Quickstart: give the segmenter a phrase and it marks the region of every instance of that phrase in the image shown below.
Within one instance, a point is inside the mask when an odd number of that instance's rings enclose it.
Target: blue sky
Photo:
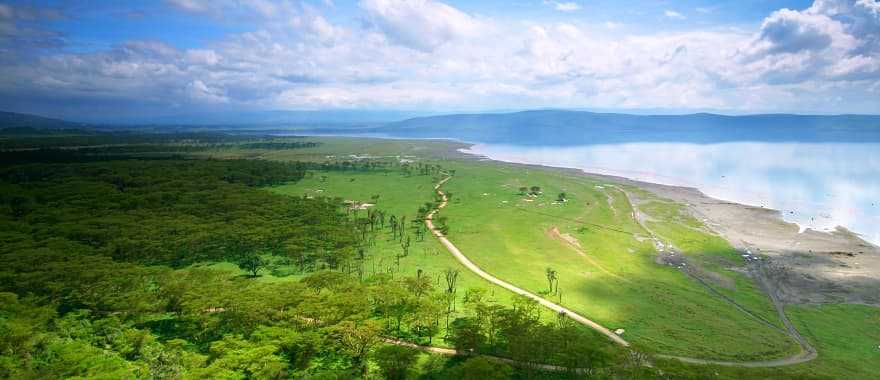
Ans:
[[[491,1],[373,0],[349,1],[187,0],[106,2],[86,1],[0,1],[0,109],[82,119],[106,119],[214,111],[370,109],[374,110],[471,111],[503,109],[556,108],[682,112],[710,110],[731,113],[786,112],[811,113],[880,113],[880,3],[876,0],[759,1],[665,1],[543,0]]]

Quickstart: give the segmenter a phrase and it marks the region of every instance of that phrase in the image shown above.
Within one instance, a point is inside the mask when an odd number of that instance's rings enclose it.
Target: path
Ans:
[[[436,184],[434,190],[442,197],[442,202],[426,216],[425,221],[427,227],[432,233],[462,265],[484,279],[492,283],[508,290],[514,293],[527,297],[536,301],[545,307],[558,313],[562,313],[574,320],[604,335],[621,346],[627,347],[631,344],[610,330],[589,319],[584,317],[569,309],[549,301],[537,295],[522,289],[495,277],[484,271],[471,261],[451,242],[438,230],[434,226],[433,221],[433,216],[441,209],[447,206],[448,199],[445,193],[440,189],[443,184],[453,177],[448,176]]]
[[[604,335],[616,343],[624,347],[631,346],[628,342],[608,329],[589,319],[571,310],[497,278],[484,271],[471,261],[450,241],[439,231],[434,227],[433,216],[441,209],[446,207],[449,200],[440,187],[453,177],[447,176],[435,185],[434,189],[443,201],[425,217],[425,225],[432,233],[460,263],[483,279],[517,294],[533,299],[543,306],[558,313],[562,313],[574,320]],[[818,356],[816,351],[796,330],[788,320],[781,305],[771,292],[771,298],[784,324],[792,336],[801,345],[801,352],[791,357],[765,361],[740,362],[702,359],[660,354],[654,356],[661,358],[678,360],[686,363],[744,367],[772,367],[792,365],[812,360]],[[632,204],[627,193],[623,191],[628,200]],[[654,234],[646,229],[649,233]]]
[[[604,267],[585,252],[583,250],[577,240],[569,235],[561,233],[557,227],[553,226],[548,232],[552,237],[563,242],[581,256],[585,258],[589,263],[604,273],[615,278],[625,282],[630,283],[629,280],[610,271]]]

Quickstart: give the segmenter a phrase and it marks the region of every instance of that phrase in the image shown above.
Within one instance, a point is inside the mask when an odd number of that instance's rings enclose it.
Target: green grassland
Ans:
[[[415,220],[419,206],[433,199],[434,178],[430,176],[404,176],[397,172],[383,173],[319,172],[297,183],[273,187],[271,191],[285,195],[339,197],[349,200],[370,202],[373,195],[379,195],[375,208],[397,216],[405,215],[408,220]],[[466,269],[448,253],[437,240],[428,235],[421,241],[414,239],[408,255],[397,260],[402,250],[398,242],[392,239],[390,231],[383,231],[375,246],[368,248],[367,257],[366,274],[387,273],[394,275],[415,276],[420,268],[425,274],[434,278],[433,284],[438,288],[445,286],[443,272],[449,268],[459,270],[460,289],[477,288],[485,289],[502,302],[508,301],[510,297],[509,293],[487,283]]]
[[[621,189],[649,200],[640,204],[639,210],[652,218],[647,224],[654,233],[686,254],[690,262],[713,274],[713,288],[775,325],[782,326],[770,301],[742,271],[743,259],[724,240],[707,231],[701,222],[683,213],[681,206],[636,188],[561,170],[474,160],[456,154],[457,143],[321,137],[321,147],[277,152],[245,152],[245,156],[284,160],[331,160],[354,156],[399,157],[414,155],[417,160],[431,160],[457,172],[444,188],[452,194],[452,202],[441,214],[449,218],[450,238],[472,260],[493,275],[570,307],[610,328],[625,328],[624,337],[641,349],[651,352],[717,359],[759,360],[789,356],[800,349],[785,335],[740,312],[676,268],[658,264],[649,234],[632,218],[632,206]],[[835,377],[840,373],[850,373],[852,378],[869,378],[877,353],[865,349],[851,353],[851,346],[876,339],[878,309],[867,306],[840,305],[817,308],[787,306],[792,320],[820,351],[819,359],[796,366],[766,369],[751,369],[664,363],[672,370],[709,377],[732,378],[772,378],[788,374],[821,374]],[[274,187],[271,191],[283,194],[336,196],[366,202],[373,194],[380,194],[377,208],[413,217],[418,205],[431,199],[432,176],[403,176],[398,173],[318,173],[295,184]],[[421,269],[435,274],[447,268],[459,268],[463,287],[486,287],[490,286],[464,269],[431,238],[416,243],[410,255],[400,260],[399,274]],[[388,265],[399,249],[396,243],[379,241],[369,254]],[[576,238],[592,261],[580,256],[572,247],[548,234],[553,227]],[[558,270],[561,295],[547,294],[546,267]],[[541,185],[543,194],[533,198],[520,195],[518,188]],[[553,204],[559,192],[567,193],[568,202]],[[503,289],[493,291],[499,302],[506,303]],[[841,320],[861,323],[849,329]],[[228,157],[243,152],[219,152]]]
[[[799,365],[797,369],[834,378],[861,379],[877,378],[880,373],[880,308],[861,305],[838,304],[838,305],[804,306],[786,306],[786,312],[801,334],[811,342],[820,353],[818,358],[812,362]]]
[[[194,154],[196,156],[203,156],[215,158],[257,158],[284,161],[328,161],[370,159],[393,159],[410,157],[431,158],[437,160],[462,155],[455,150],[464,147],[461,143],[443,140],[370,139],[345,137],[308,137],[307,141],[319,143],[318,147],[284,150],[256,149],[214,149]],[[291,138],[279,138],[280,141],[287,141]]]
[[[660,352],[698,357],[743,360],[783,356],[796,352],[797,348],[786,336],[750,319],[675,269],[654,263],[655,251],[649,240],[638,241],[638,237],[647,235],[632,218],[629,202],[620,190],[603,186],[601,181],[559,174],[553,170],[531,169],[494,163],[455,160],[443,163],[456,171],[456,175],[445,187],[452,195],[451,204],[441,213],[450,219],[450,238],[477,264],[500,278],[536,293],[547,292],[546,268],[551,267],[560,273],[560,294],[546,296],[587,315],[609,327],[626,329],[624,336],[637,345]],[[429,176],[405,176],[398,173],[346,173],[322,172],[294,184],[274,187],[271,191],[298,196],[335,196],[367,203],[373,195],[380,195],[376,207],[393,214],[414,218],[419,205],[432,199],[433,178]],[[389,237],[371,249],[369,268],[413,275],[419,268],[438,279],[445,268],[460,269],[463,287],[486,287],[486,283],[463,268],[433,239],[415,242],[409,256],[401,259],[399,269],[395,263],[401,247]],[[755,300],[756,308],[773,318],[772,305],[744,279],[736,277],[742,284],[729,292],[743,300]],[[565,243],[548,235],[553,226],[576,237],[589,255],[606,270],[593,266]],[[700,238],[714,244],[693,243],[692,250],[730,250],[718,237]],[[519,186],[541,185],[545,194],[527,200],[518,191]],[[557,193],[568,193],[568,202],[553,204]],[[730,261],[738,259],[738,255],[724,251]],[[719,339],[729,343],[718,346]]]
[[[654,263],[656,253],[650,241],[644,239],[648,234],[632,219],[632,210],[625,196],[605,181],[564,174],[550,170],[493,163],[464,163],[454,167],[458,173],[446,187],[457,199],[444,212],[451,220],[450,238],[476,263],[501,278],[536,293],[548,290],[544,269],[549,266],[559,272],[562,304],[593,318],[609,328],[624,328],[626,337],[635,344],[660,352],[694,357],[741,360],[784,356],[796,352],[798,348],[787,336],[743,315],[729,304],[714,296],[676,269]],[[732,261],[738,258],[722,240],[685,226],[662,233],[678,243],[688,242],[687,252],[704,255],[724,255]],[[554,227],[577,238],[586,253],[615,277],[596,267],[561,242],[549,236],[548,231]],[[543,194],[536,197],[525,197],[519,194],[519,187],[541,186]],[[756,299],[759,295],[753,287],[740,287],[735,293],[745,293],[743,299]],[[567,203],[554,202],[561,191],[568,195]],[[769,302],[759,306],[767,311],[770,307]],[[673,225],[678,222],[668,221],[663,226]]]

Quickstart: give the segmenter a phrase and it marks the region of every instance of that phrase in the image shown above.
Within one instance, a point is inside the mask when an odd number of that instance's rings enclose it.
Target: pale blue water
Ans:
[[[637,142],[632,143],[576,146],[524,146],[489,144],[475,144],[469,152],[504,161],[583,169],[587,172],[620,176],[662,184],[695,187],[713,198],[781,210],[786,220],[814,230],[830,230],[839,225],[862,235],[864,239],[880,245],[880,143],[787,143],[741,142],[710,144]]]

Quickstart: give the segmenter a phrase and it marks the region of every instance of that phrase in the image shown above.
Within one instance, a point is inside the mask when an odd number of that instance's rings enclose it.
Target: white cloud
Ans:
[[[383,32],[390,40],[405,46],[424,51],[431,51],[453,39],[476,35],[482,28],[481,23],[473,17],[455,8],[443,3],[429,0],[414,0],[410,1],[392,0],[362,0],[359,5],[368,13],[371,20],[379,30]]]
[[[569,2],[551,1],[544,1],[543,4],[552,6],[555,10],[563,12],[572,12],[577,11],[581,9],[580,5],[574,2],[568,1]]]
[[[173,6],[185,11],[194,12],[206,12],[209,8],[209,1],[195,0],[167,0],[167,2]]]
[[[687,17],[678,12],[670,10],[665,10],[664,13],[665,17],[674,19],[683,20]]]
[[[229,99],[223,93],[220,89],[207,86],[202,80],[196,79],[191,82],[186,86],[190,97],[197,102],[218,103],[228,103]]]
[[[272,3],[277,12],[253,31],[234,34],[197,49],[180,49],[156,42],[136,41],[93,53],[44,54],[38,61],[1,66],[8,75],[0,76],[0,95],[29,93],[35,96],[140,102],[158,105],[223,105],[229,107],[278,108],[361,107],[460,109],[556,107],[719,109],[758,112],[879,112],[875,101],[880,75],[876,34],[877,17],[872,4],[820,1],[802,11],[782,10],[772,13],[754,30],[717,29],[632,34],[615,21],[595,24],[536,21],[498,21],[431,1],[364,0],[357,11],[364,24],[351,24],[307,6],[289,8],[285,2]],[[255,9],[252,17],[264,17]],[[205,8],[207,17],[217,17]]]
[[[765,51],[772,53],[796,53],[802,51],[820,51],[829,47],[837,40],[846,38],[840,23],[825,15],[802,12],[787,9],[783,9],[773,13],[762,22],[759,40],[766,44]]]
[[[186,51],[186,57],[188,62],[194,65],[205,65],[210,66],[218,64],[220,62],[220,58],[215,51],[208,49],[191,49]]]
[[[618,22],[608,21],[607,21],[603,23],[604,27],[608,29],[617,29],[623,26],[623,24]]]

